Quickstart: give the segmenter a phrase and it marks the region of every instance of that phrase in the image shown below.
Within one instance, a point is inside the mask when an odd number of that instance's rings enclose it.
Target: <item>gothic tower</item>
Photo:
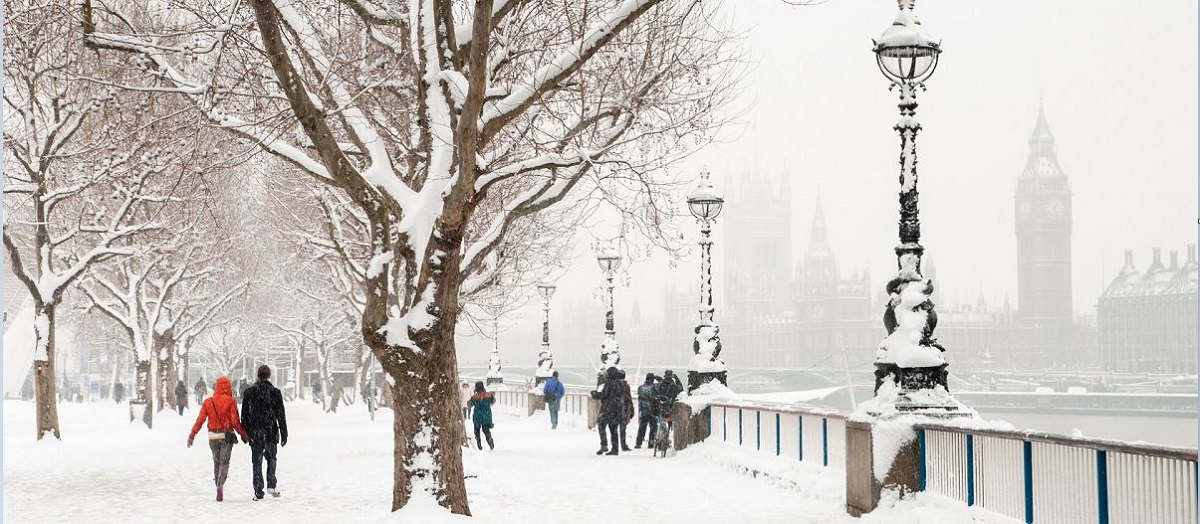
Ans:
[[[1063,365],[1070,362],[1060,356],[1069,348],[1072,323],[1071,272],[1071,192],[1068,178],[1058,163],[1054,148],[1055,140],[1048,127],[1043,109],[1039,108],[1037,123],[1029,142],[1029,155],[1025,169],[1018,178],[1014,197],[1017,244],[1018,308],[1018,324],[1022,334],[1017,362],[1038,366]]]

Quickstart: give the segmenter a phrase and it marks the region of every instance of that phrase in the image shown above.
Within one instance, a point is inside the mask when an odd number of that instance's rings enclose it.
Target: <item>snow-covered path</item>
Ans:
[[[33,442],[33,404],[21,401],[4,402],[4,522],[215,522],[222,521],[261,522],[427,522],[413,517],[389,515],[391,478],[391,415],[382,409],[371,422],[361,404],[345,407],[337,414],[324,414],[312,403],[289,403],[290,442],[279,454],[279,484],[283,498],[251,501],[249,447],[235,447],[225,503],[214,502],[209,449],[184,446],[194,411],[159,414],[154,431],[127,424],[127,410],[109,403],[60,405],[64,441]],[[533,518],[565,523],[670,521],[700,523],[971,522],[964,509],[934,498],[905,501],[858,521],[844,514],[841,473],[756,455],[719,444],[703,444],[666,459],[652,457],[646,449],[614,457],[594,455],[598,437],[569,416],[552,432],[543,413],[528,418],[497,408],[494,451],[471,449],[464,456],[474,523],[526,523]],[[739,471],[739,464],[773,472],[768,479]]]

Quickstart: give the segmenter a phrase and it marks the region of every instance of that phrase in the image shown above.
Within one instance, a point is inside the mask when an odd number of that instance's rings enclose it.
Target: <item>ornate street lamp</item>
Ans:
[[[689,393],[703,384],[715,379],[723,385],[727,385],[727,367],[724,361],[719,358],[721,347],[719,336],[719,328],[714,321],[714,308],[712,304],[712,270],[711,253],[712,241],[710,236],[712,224],[721,212],[724,201],[721,195],[712,185],[709,179],[709,174],[706,170],[702,175],[697,187],[689,194],[687,201],[689,209],[699,222],[701,227],[701,238],[699,242],[701,249],[701,301],[699,310],[700,320],[695,330],[695,337],[693,343],[693,356],[688,365],[688,389]]]
[[[899,244],[895,247],[898,263],[898,273],[887,285],[886,290],[890,298],[883,318],[888,335],[880,345],[875,360],[875,394],[887,380],[899,385],[899,408],[919,409],[923,403],[912,400],[909,393],[920,390],[933,390],[939,386],[945,390],[947,376],[944,349],[933,336],[937,318],[930,296],[933,290],[933,283],[921,275],[921,259],[924,249],[920,244],[915,139],[922,126],[915,120],[916,92],[935,70],[941,50],[940,44],[927,33],[913,13],[914,0],[899,0],[899,12],[894,22],[874,44],[874,50],[880,70],[900,92],[900,119],[894,128],[901,135]]]
[[[601,375],[610,367],[618,366],[620,361],[619,345],[615,340],[614,317],[614,286],[613,282],[615,273],[621,264],[621,257],[614,246],[606,245],[596,245],[597,261],[606,278],[606,302],[605,339],[602,343],[601,348],[600,365],[598,371]]]
[[[492,325],[493,329],[493,347],[489,359],[489,363],[486,381],[487,385],[498,384],[503,384],[504,380],[501,367],[500,351],[498,335],[498,317],[494,317]]]
[[[553,371],[553,357],[550,349],[549,338],[549,323],[550,301],[556,289],[555,285],[539,285],[538,290],[543,302],[543,310],[544,314],[542,336],[542,346],[538,356],[537,369],[535,373],[535,384],[539,385],[552,377]]]

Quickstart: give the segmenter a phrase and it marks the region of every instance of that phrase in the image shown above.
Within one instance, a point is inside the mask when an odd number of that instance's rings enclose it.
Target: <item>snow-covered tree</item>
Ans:
[[[471,5],[449,0],[305,2],[270,0],[216,2],[179,0],[153,14],[85,4],[87,41],[94,47],[126,51],[142,59],[149,74],[170,82],[216,125],[259,144],[317,182],[345,194],[366,220],[371,259],[359,261],[366,267],[362,336],[389,377],[396,404],[393,509],[402,507],[414,496],[430,496],[454,513],[469,514],[461,458],[454,335],[463,299],[490,285],[503,265],[486,262],[512,242],[511,234],[554,206],[567,206],[594,195],[623,202],[642,223],[664,228],[672,186],[666,167],[707,136],[715,122],[709,115],[730,96],[727,39],[714,29],[707,5],[695,0],[600,0],[592,2],[535,2],[520,0],[478,0]]]
[[[13,271],[32,296],[36,342],[34,353],[38,439],[49,433],[60,438],[55,394],[55,316],[66,292],[96,263],[137,253],[137,237],[158,227],[153,210],[175,200],[169,191],[183,158],[191,148],[187,129],[173,129],[176,113],[162,105],[170,102],[143,92],[118,89],[100,78],[123,78],[121,70],[86,48],[78,36],[79,12],[74,5],[19,0],[5,4],[4,107],[5,188],[4,195],[7,218],[2,239]],[[133,82],[148,85],[143,76]]]

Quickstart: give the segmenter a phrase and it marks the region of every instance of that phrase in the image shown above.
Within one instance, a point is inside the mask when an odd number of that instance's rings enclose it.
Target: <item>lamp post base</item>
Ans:
[[[727,371],[713,372],[700,372],[688,370],[688,381],[687,392],[690,393],[702,385],[711,381],[715,380],[723,385],[727,386]]]
[[[486,377],[486,385],[499,384],[504,384],[504,377]]]
[[[912,368],[901,368],[893,363],[875,363],[875,393],[878,394],[879,388],[890,375],[892,381],[898,385],[902,390],[909,391],[932,389],[939,386],[948,391],[948,373],[946,369],[949,364],[943,364],[939,366]]]
[[[547,380],[552,377],[547,376],[543,377],[544,376],[535,376],[535,380],[534,385],[537,386],[542,384],[547,381]]]

